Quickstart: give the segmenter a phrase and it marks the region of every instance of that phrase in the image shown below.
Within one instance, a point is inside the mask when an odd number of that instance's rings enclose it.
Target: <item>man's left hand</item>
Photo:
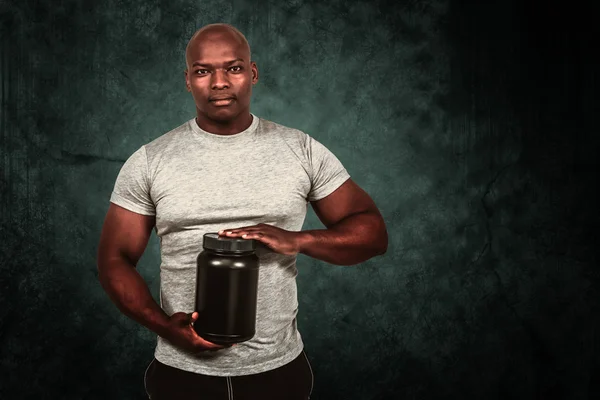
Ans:
[[[286,230],[271,225],[261,224],[233,229],[226,229],[218,232],[220,236],[233,237],[241,237],[244,239],[253,239],[259,241],[275,252],[286,255],[294,255],[298,253],[300,249],[300,233]]]

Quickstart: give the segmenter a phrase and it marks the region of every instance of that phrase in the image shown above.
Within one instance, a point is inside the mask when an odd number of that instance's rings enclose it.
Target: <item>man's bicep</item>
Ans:
[[[311,202],[311,206],[322,223],[328,228],[334,225],[338,222],[351,215],[366,212],[372,212],[379,213],[378,209],[371,197],[351,179],[347,179],[340,187],[327,196],[319,200]]]
[[[155,216],[140,214],[126,209],[111,202],[102,228],[98,252],[98,259],[99,265],[112,259],[125,258],[135,266],[145,250],[155,224]]]

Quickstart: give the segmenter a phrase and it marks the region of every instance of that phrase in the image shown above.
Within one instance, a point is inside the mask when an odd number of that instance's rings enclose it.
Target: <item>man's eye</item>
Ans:
[[[204,74],[208,72],[208,71],[204,69],[199,69],[201,70],[197,70],[196,73],[199,74]]]
[[[240,66],[234,66],[229,69],[233,71],[233,72],[237,72],[241,71],[242,67]]]

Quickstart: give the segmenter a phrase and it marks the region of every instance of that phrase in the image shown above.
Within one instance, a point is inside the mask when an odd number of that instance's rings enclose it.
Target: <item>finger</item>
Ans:
[[[240,237],[246,234],[250,234],[263,233],[264,235],[264,230],[260,228],[256,227],[257,228],[253,228],[236,231],[228,232],[225,233],[226,236],[231,237]]]
[[[240,229],[242,230],[228,231],[225,232],[225,236],[232,237],[238,237],[242,235],[251,231],[250,229]]]
[[[261,240],[265,238],[265,237],[264,233],[260,232],[249,232],[247,233],[243,233],[241,236],[242,238],[247,239],[252,239]]]
[[[233,237],[239,234],[240,230],[236,230],[234,231],[230,230],[226,230],[224,231],[220,231],[223,232],[218,234],[221,236]]]
[[[228,233],[229,232],[237,232],[242,230],[246,230],[250,229],[257,228],[260,226],[258,225],[252,225],[250,226],[246,226],[242,227],[225,229],[221,230],[218,232],[220,235],[224,235]]]
[[[224,235],[231,233],[249,232],[254,231],[264,231],[269,229],[272,228],[268,226],[263,224],[258,224],[260,225],[256,225],[252,226],[233,229],[229,229],[225,230],[222,231]]]
[[[205,341],[201,339],[201,343],[200,341],[199,346],[203,351],[214,351],[227,347],[227,346],[220,345]]]
[[[201,336],[194,330],[192,330],[193,340],[195,343],[195,345],[204,348],[206,348],[214,346],[218,346],[218,345],[209,341],[205,339]]]

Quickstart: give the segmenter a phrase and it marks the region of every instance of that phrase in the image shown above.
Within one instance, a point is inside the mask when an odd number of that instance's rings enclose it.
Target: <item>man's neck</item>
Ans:
[[[248,129],[252,122],[253,117],[249,112],[238,115],[234,120],[224,122],[212,120],[207,118],[202,115],[198,115],[195,120],[197,125],[203,130],[210,133],[220,135],[234,135]]]

